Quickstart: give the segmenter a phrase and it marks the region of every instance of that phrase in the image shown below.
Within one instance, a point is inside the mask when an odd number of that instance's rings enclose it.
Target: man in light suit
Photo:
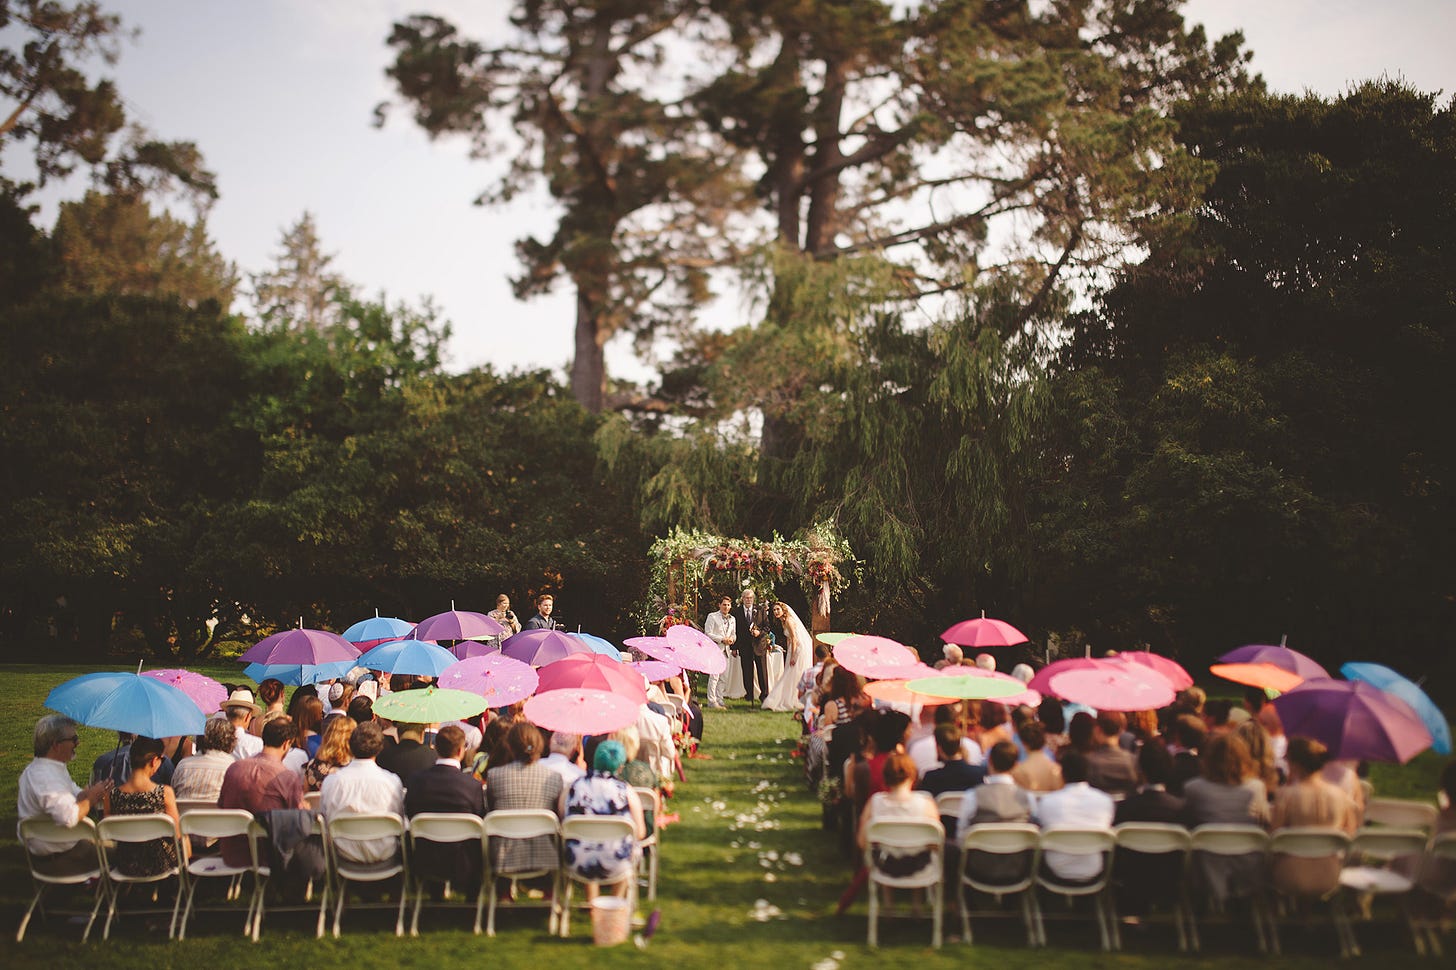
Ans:
[[[737,636],[733,652],[738,656],[741,667],[746,699],[752,701],[755,694],[755,671],[757,672],[758,698],[760,704],[767,698],[768,688],[766,666],[767,641],[769,628],[768,609],[755,604],[755,591],[751,588],[745,588],[742,593],[740,605],[732,611]]]

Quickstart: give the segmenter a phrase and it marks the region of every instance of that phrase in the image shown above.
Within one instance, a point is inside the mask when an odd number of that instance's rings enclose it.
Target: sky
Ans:
[[[246,274],[268,267],[284,230],[309,210],[338,271],[373,294],[416,303],[428,295],[454,327],[446,365],[453,371],[488,363],[500,370],[543,367],[564,373],[571,354],[574,302],[564,283],[559,292],[522,303],[512,296],[508,278],[517,271],[512,242],[526,231],[549,236],[553,210],[544,192],[504,207],[482,208],[471,203],[491,181],[491,164],[472,159],[460,140],[430,141],[400,109],[382,129],[372,125],[374,107],[392,95],[384,70],[391,58],[385,40],[394,21],[420,10],[444,16],[469,36],[487,42],[504,34],[507,0],[248,0],[115,0],[105,5],[141,32],[107,73],[114,77],[132,116],[161,138],[196,141],[221,188],[208,226],[221,251]],[[1451,38],[1456,36],[1456,2],[1441,0],[1192,0],[1183,8],[1188,21],[1205,24],[1212,37],[1242,29],[1256,69],[1274,91],[1337,96],[1352,84],[1384,75],[1403,79],[1420,90],[1456,93],[1456,57],[1451,57]],[[650,376],[625,340],[608,345],[608,370],[640,381]],[[749,306],[731,291],[705,314],[717,326],[748,322]],[[58,197],[85,189],[75,181],[46,193],[41,218],[52,221]]]

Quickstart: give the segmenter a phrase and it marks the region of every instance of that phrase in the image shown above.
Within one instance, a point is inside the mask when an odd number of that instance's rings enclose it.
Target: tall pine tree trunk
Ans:
[[[601,319],[604,309],[600,297],[590,296],[579,283],[577,293],[577,306],[575,328],[575,352],[571,369],[571,387],[574,398],[589,412],[598,413],[603,409],[606,383],[604,344],[609,332]]]

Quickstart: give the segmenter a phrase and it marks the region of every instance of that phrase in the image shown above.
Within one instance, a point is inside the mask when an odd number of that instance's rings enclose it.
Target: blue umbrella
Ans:
[[[356,661],[350,660],[317,665],[299,664],[268,664],[256,663],[250,664],[243,670],[246,676],[258,683],[270,678],[275,679],[286,685],[295,686],[342,678],[357,665]]]
[[[353,661],[354,665],[393,674],[407,674],[437,677],[447,668],[457,662],[457,658],[448,650],[435,644],[412,639],[389,642],[376,646]]]
[[[1439,708],[1417,684],[1390,668],[1380,664],[1364,662],[1353,662],[1341,665],[1340,672],[1347,679],[1367,683],[1402,700],[1412,708],[1429,731],[1433,740],[1432,749],[1442,755],[1452,754],[1452,736],[1448,722]]]
[[[162,681],[128,672],[104,672],[80,676],[53,688],[46,698],[45,706],[87,726],[131,733],[152,738],[201,734],[204,728],[204,716],[194,701],[180,689]]]
[[[345,640],[358,645],[366,644],[371,647],[383,642],[404,638],[414,629],[415,624],[395,617],[380,617],[376,610],[376,615],[352,625],[341,634]]]
[[[606,639],[587,633],[576,632],[567,634],[579,639],[589,647],[594,654],[607,656],[618,661],[622,661],[621,651]]]

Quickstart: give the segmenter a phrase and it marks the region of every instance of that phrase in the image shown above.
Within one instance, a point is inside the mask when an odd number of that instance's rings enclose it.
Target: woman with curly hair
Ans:
[[[304,766],[303,773],[306,790],[310,792],[320,791],[324,778],[333,772],[349,763],[352,759],[349,742],[358,723],[351,717],[343,716],[329,718],[323,727],[323,731],[316,755]]]

